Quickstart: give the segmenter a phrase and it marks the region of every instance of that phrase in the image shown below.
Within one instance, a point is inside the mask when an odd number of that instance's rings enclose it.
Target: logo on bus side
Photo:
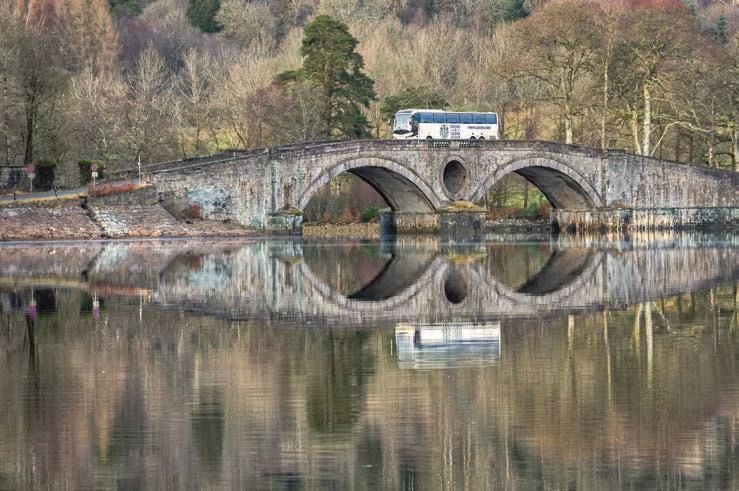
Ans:
[[[445,139],[449,137],[449,128],[446,124],[442,124],[440,128],[440,134],[441,138]]]

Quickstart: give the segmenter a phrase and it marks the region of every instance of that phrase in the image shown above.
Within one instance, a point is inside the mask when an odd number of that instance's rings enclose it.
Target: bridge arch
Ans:
[[[565,163],[548,156],[536,155],[529,155],[514,159],[497,168],[485,178],[472,197],[473,201],[481,199],[487,191],[509,173],[514,172],[520,175],[536,186],[547,198],[553,207],[565,209],[588,209],[602,207],[603,203],[602,198],[595,188],[581,174]]]
[[[441,206],[441,202],[429,184],[413,170],[402,164],[387,158],[376,156],[360,156],[346,159],[326,169],[306,187],[300,196],[297,205],[301,209],[305,209],[311,199],[318,190],[332,179],[343,173],[348,172],[358,177],[367,183],[379,193],[393,210],[412,212],[431,212]]]

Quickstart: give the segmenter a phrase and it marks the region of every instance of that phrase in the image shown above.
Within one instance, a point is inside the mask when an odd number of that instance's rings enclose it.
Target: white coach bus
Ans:
[[[499,139],[498,122],[498,115],[493,112],[451,112],[439,110],[421,109],[403,109],[396,113],[393,124],[393,135],[395,139],[467,139],[472,140]]]

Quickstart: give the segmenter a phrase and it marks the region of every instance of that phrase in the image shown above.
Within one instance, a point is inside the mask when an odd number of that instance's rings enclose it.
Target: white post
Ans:
[[[141,161],[140,154],[139,152],[138,159],[138,176],[139,184],[141,181]]]

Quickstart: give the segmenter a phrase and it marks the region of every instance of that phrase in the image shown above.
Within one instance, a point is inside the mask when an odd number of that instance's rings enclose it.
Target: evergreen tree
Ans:
[[[487,7],[484,17],[487,22],[491,27],[501,22],[512,22],[528,16],[529,13],[524,4],[524,0],[490,0]]]
[[[506,0],[502,2],[501,9],[501,19],[506,22],[511,22],[526,17],[528,12],[524,4],[524,0]]]
[[[216,20],[216,16],[220,8],[220,0],[189,0],[186,15],[190,24],[204,32],[209,33],[219,32],[223,26]]]
[[[300,53],[303,57],[303,65],[301,69],[281,74],[279,78],[284,82],[295,80],[305,80],[315,85],[321,93],[320,119],[326,129],[328,137],[361,138],[369,135],[368,122],[361,110],[361,106],[367,107],[375,97],[373,87],[374,83],[362,70],[364,64],[362,56],[356,52],[357,41],[351,34],[345,24],[327,15],[320,15],[313,21],[306,25]]]
[[[712,30],[714,39],[721,44],[725,44],[728,40],[728,29],[727,20],[724,14],[718,16]]]
[[[441,95],[426,88],[420,87],[407,87],[397,94],[385,97],[380,110],[384,119],[389,120],[401,109],[411,108],[422,109],[446,109],[449,105],[448,101]]]
[[[142,14],[142,9],[140,5],[134,0],[107,0],[110,7],[111,14],[115,16],[136,16]]]

